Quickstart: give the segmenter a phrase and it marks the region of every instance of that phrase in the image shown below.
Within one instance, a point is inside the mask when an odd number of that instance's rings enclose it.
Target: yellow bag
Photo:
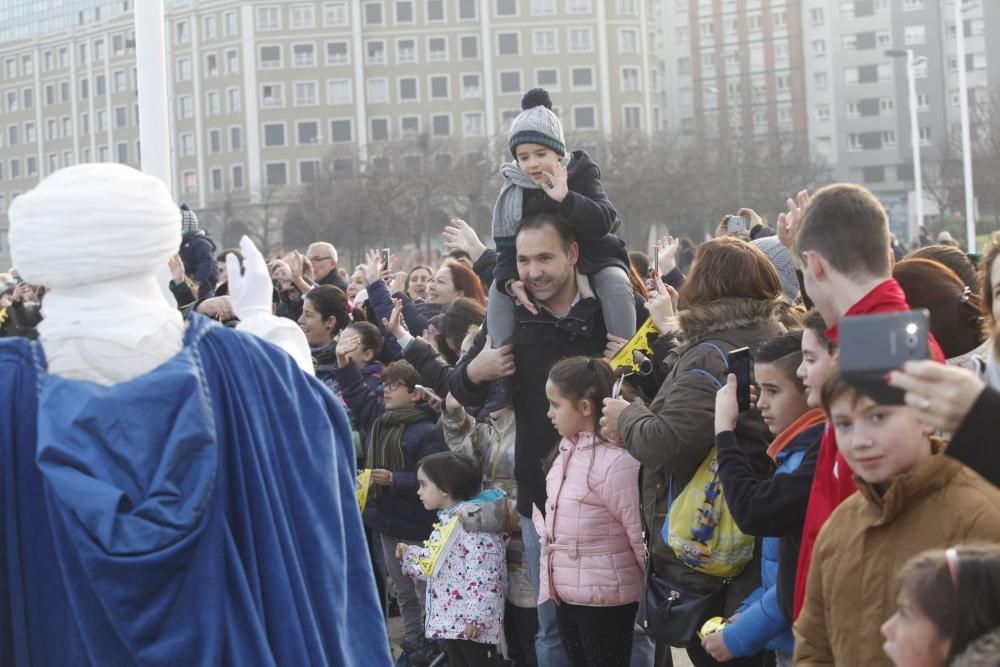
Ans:
[[[667,520],[662,531],[663,539],[673,550],[678,559],[699,572],[721,578],[736,577],[753,557],[754,537],[743,534],[738,527],[725,501],[721,481],[718,474],[717,450],[713,447],[688,484],[669,507]]]
[[[363,513],[365,508],[368,494],[371,483],[371,469],[363,469],[357,474],[356,481],[356,491],[357,501],[361,512]]]

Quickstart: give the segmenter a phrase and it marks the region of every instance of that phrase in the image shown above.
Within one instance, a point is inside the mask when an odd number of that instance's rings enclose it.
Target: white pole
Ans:
[[[138,89],[138,99],[140,123],[141,167],[144,172],[158,177],[166,184],[169,191],[173,193],[172,175],[170,166],[169,103],[167,92],[165,40],[164,35],[164,0],[142,0],[134,3],[134,11]]]
[[[976,253],[976,230],[975,211],[973,187],[971,139],[967,82],[966,59],[964,37],[964,24],[962,16],[962,0],[954,0],[957,43],[957,56],[959,68],[959,83],[962,149],[967,241],[968,253]]]
[[[922,187],[922,171],[920,153],[920,141],[918,121],[917,98],[915,80],[915,58],[913,49],[907,49],[907,70],[909,94],[909,100],[911,127],[911,139],[914,169],[914,175],[917,223],[918,227],[924,225]]]

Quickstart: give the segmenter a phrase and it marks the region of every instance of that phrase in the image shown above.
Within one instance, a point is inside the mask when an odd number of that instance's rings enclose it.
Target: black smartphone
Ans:
[[[381,259],[380,257],[382,271],[388,270],[389,266],[390,256],[390,248],[382,248],[381,251]]]
[[[904,392],[887,384],[886,376],[890,371],[899,369],[906,361],[929,359],[929,314],[927,310],[919,309],[894,313],[843,317],[838,324],[840,347],[839,357],[840,371],[845,380],[864,394],[881,404],[899,405],[904,403]]]
[[[727,359],[729,368],[729,372],[734,374],[737,379],[737,400],[740,413],[750,410],[751,361],[750,349],[746,347],[733,350],[727,354]]]

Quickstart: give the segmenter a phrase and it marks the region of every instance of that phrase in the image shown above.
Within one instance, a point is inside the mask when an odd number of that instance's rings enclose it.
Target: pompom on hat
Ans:
[[[508,132],[508,147],[513,156],[517,146],[526,143],[532,143],[546,146],[562,156],[566,155],[565,139],[560,119],[552,110],[552,102],[548,92],[538,87],[528,91],[521,100],[522,111],[513,121]]]

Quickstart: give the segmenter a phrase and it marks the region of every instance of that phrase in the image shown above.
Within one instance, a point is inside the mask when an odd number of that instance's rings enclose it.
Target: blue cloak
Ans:
[[[355,463],[349,424],[341,406],[319,381],[302,373],[285,353],[258,339],[192,315],[182,351],[149,374],[111,387],[49,375],[41,345],[21,339],[0,340],[0,666],[227,666],[390,665],[388,645],[355,496]]]

